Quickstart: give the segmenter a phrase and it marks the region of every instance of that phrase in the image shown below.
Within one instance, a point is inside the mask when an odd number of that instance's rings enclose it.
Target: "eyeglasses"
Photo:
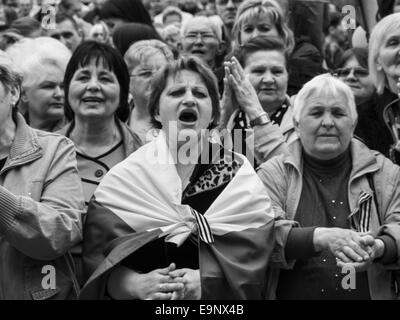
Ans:
[[[200,33],[188,33],[188,34],[184,36],[184,40],[188,42],[195,42],[198,38],[200,35],[201,40],[206,43],[208,43],[212,42],[216,40],[216,36],[214,34],[210,33],[204,33],[198,32]]]
[[[335,70],[334,74],[339,77],[347,77],[353,70],[353,75],[356,77],[366,77],[369,75],[369,71],[367,69],[360,67],[355,67],[351,68],[343,68]]]

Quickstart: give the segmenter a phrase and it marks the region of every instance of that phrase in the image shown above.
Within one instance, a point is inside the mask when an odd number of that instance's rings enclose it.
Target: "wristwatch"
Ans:
[[[250,126],[253,127],[259,125],[264,125],[270,123],[271,121],[267,113],[268,112],[262,112],[258,117],[250,121]]]

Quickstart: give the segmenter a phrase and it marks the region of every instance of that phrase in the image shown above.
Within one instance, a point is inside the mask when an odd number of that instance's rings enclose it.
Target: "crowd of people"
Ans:
[[[376,1],[375,6],[354,0],[4,0],[0,5],[0,300],[93,299],[197,300],[204,299],[355,300],[400,300],[400,1]],[[353,6],[355,15],[349,17],[341,8]],[[343,276],[351,277],[347,286]]]

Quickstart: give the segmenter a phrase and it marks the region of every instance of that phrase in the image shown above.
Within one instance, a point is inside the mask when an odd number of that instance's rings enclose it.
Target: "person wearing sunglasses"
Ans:
[[[386,153],[388,141],[390,141],[390,134],[382,120],[382,115],[377,103],[377,97],[376,90],[369,72],[368,63],[368,50],[365,48],[353,48],[345,51],[339,64],[339,68],[335,70],[334,74],[347,84],[351,89],[354,95],[358,114],[358,120],[354,134],[361,140],[371,149],[377,150],[384,154]]]
[[[356,100],[356,104],[359,105],[367,101],[372,97],[375,92],[375,88],[371,78],[369,74],[368,65],[368,52],[366,48],[353,48],[344,52],[342,59],[337,70],[335,70],[336,75],[348,85],[349,85],[352,90]]]

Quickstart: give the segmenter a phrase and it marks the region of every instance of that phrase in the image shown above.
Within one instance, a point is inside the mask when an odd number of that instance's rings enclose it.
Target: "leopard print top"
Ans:
[[[199,179],[186,189],[185,196],[190,196],[204,191],[213,189],[218,187],[231,181],[243,163],[239,157],[235,157],[233,153],[230,153],[212,163]]]

